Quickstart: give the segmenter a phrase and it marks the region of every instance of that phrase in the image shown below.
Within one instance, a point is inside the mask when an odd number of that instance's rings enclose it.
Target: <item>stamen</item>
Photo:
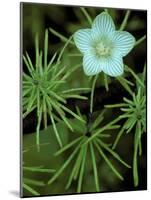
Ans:
[[[109,44],[105,44],[105,42],[101,42],[103,41],[99,42],[100,43],[96,44],[96,49],[95,47],[96,51],[96,54],[100,57],[105,57],[110,55],[111,53],[111,48]]]

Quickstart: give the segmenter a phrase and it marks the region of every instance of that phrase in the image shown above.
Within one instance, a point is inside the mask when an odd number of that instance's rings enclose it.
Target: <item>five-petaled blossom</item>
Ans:
[[[94,20],[91,29],[81,29],[74,33],[74,40],[77,47],[80,50],[84,57],[83,58],[83,66],[85,74],[90,76],[91,75],[95,75],[102,71],[107,74],[114,77],[118,76],[123,74],[124,68],[123,61],[122,57],[126,56],[131,50],[134,46],[135,42],[135,38],[128,32],[124,31],[117,31],[116,32],[114,23],[110,15],[105,12],[103,12],[97,16]]]

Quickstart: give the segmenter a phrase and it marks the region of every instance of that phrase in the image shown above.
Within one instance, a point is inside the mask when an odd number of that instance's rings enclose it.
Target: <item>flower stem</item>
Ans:
[[[113,151],[115,149],[121,137],[124,132],[124,128],[122,128],[118,134],[115,141],[114,142],[113,146],[112,147]]]
[[[137,40],[135,44],[135,47],[141,43],[146,39],[146,35],[144,35],[144,36]]]
[[[43,114],[44,126],[45,130],[47,127],[47,114],[46,110]]]
[[[128,10],[125,15],[124,19],[121,25],[119,30],[122,31],[123,31],[127,24],[128,19],[130,15],[130,10]]]
[[[92,85],[91,93],[90,102],[90,112],[92,115],[93,111],[93,102],[94,94],[95,86],[98,76],[97,74],[94,78]]]
[[[104,9],[105,12],[108,13],[108,9]]]
[[[141,125],[139,121],[136,126],[135,134],[134,139],[134,148],[133,163],[133,172],[134,186],[137,187],[139,182],[138,173],[138,167],[137,165],[138,161],[137,157],[138,155],[139,145],[141,133]]]
[[[91,157],[93,168],[95,183],[96,191],[99,192],[100,190],[99,184],[99,180],[97,168],[96,160],[94,150],[93,143],[90,143],[90,149]]]
[[[90,16],[86,10],[85,8],[81,7],[81,10],[87,19],[90,25],[92,25],[92,20]]]
[[[104,72],[104,82],[106,90],[107,92],[109,90],[108,83],[108,78],[106,74]]]
[[[49,31],[57,37],[60,38],[61,41],[66,42],[68,41],[68,38],[58,32],[51,28],[49,28]],[[72,41],[68,42],[73,45],[74,45],[74,42]]]
[[[132,75],[140,85],[144,88],[145,86],[143,82],[142,81],[138,76],[131,68],[126,65],[125,64],[125,69],[132,74]]]
[[[37,196],[41,194],[39,193],[29,186],[27,184],[23,183],[23,188],[28,191],[32,194]]]
[[[125,80],[126,79],[121,76],[115,78],[117,78],[117,79],[120,83],[125,89],[125,90],[129,92],[130,95],[133,95],[133,92]]]
[[[42,115],[42,112],[41,109],[38,117],[38,122],[36,130],[36,139],[37,151],[40,152],[40,127]]]

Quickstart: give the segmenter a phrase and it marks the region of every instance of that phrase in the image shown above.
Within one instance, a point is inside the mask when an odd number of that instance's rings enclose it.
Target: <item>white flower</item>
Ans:
[[[90,76],[91,75],[95,75],[101,72],[102,71],[108,75],[115,77],[121,75],[123,75],[122,74],[124,70],[123,60],[122,58],[128,54],[132,49],[133,48],[135,43],[135,39],[129,32],[123,31],[117,31],[116,32],[114,23],[110,15],[105,12],[103,12],[97,16],[94,20],[91,29],[81,29],[74,33],[74,40],[77,47],[80,50],[84,57],[83,58],[83,66],[85,74]]]

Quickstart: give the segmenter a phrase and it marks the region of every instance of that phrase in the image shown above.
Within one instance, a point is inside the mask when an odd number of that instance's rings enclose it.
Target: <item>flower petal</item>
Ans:
[[[91,29],[80,29],[82,30],[77,30],[79,31],[75,32],[74,37],[73,36],[76,45],[79,50],[83,53],[85,53],[91,46],[92,42],[91,33]]]
[[[102,66],[102,71],[108,75],[112,76],[113,77],[119,76],[123,74],[124,68],[122,57],[119,55],[115,55],[117,56],[113,56],[111,57],[106,59],[106,60]]]
[[[126,55],[131,51],[135,44],[135,39],[129,32],[123,31],[115,31],[114,36],[113,34],[113,39],[115,51],[118,51],[119,52],[121,56],[125,56]]]
[[[99,37],[100,37],[100,36],[105,34],[106,35],[111,34],[114,30],[115,32],[115,26],[113,21],[110,15],[105,12],[103,12],[97,16],[94,20],[93,24],[92,25],[92,33],[94,38]]]
[[[91,52],[89,50],[84,56],[83,61],[83,65],[85,74],[89,76],[95,75],[101,72],[102,70],[99,59]]]

